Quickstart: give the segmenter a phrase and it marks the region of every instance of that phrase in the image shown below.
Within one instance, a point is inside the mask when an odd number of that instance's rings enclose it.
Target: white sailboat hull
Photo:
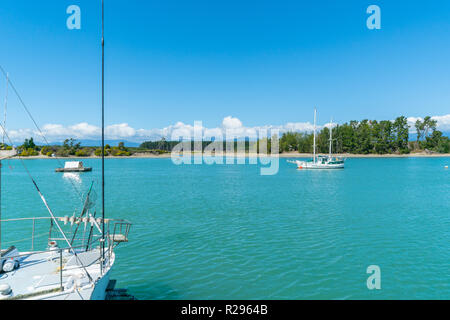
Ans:
[[[75,260],[72,254],[66,252],[63,257],[64,264],[61,272],[58,254],[34,252],[25,253],[18,268],[14,272],[1,274],[0,281],[0,285],[7,285],[12,289],[9,295],[0,295],[0,300],[16,299],[23,300],[105,300],[106,296],[106,292],[110,279],[110,273],[115,261],[115,254],[111,251],[107,251],[106,258],[106,264],[102,272],[100,267],[99,256],[99,249],[91,251],[78,253],[79,259],[87,263],[83,269]],[[91,282],[86,274],[89,274],[92,280]]]
[[[345,165],[344,162],[340,163],[327,163],[313,162],[299,161],[294,162],[297,164],[298,169],[344,169]]]
[[[110,268],[97,283],[94,288],[94,289],[90,298],[90,300],[105,300],[106,296],[106,290],[108,286],[110,280],[110,276],[111,268]]]

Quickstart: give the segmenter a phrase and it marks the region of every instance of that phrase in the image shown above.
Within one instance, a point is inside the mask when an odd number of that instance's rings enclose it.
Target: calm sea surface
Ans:
[[[272,176],[261,176],[257,165],[193,165],[175,166],[170,159],[106,159],[107,217],[125,218],[133,222],[129,243],[118,247],[112,278],[118,280],[118,287],[126,288],[139,299],[450,299],[450,170],[445,170],[443,165],[450,165],[450,158],[412,158],[408,159],[348,159],[345,171],[300,171],[281,158],[279,174]],[[94,172],[79,175],[75,180],[53,172],[59,163],[55,160],[27,160],[26,164],[56,215],[65,216],[81,209],[70,180],[85,192],[93,180],[100,197],[100,160],[85,160],[85,165],[94,166]],[[2,218],[49,216],[20,161],[3,161]],[[15,237],[24,240],[18,244],[19,250],[30,250],[31,226],[20,227],[3,224],[3,242]],[[366,268],[377,264],[381,269],[381,290],[368,291]],[[45,241],[45,229],[39,229],[40,234]],[[96,206],[100,212],[100,198]]]

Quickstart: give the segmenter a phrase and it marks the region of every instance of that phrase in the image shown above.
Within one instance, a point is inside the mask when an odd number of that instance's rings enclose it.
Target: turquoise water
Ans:
[[[407,159],[348,159],[345,171],[300,171],[281,158],[279,174],[272,176],[261,176],[258,165],[195,165],[174,166],[170,159],[111,159],[106,161],[107,187],[107,216],[117,218],[126,218],[134,223],[129,243],[118,248],[116,263],[112,277],[118,280],[118,286],[127,288],[139,299],[450,299],[450,171],[443,168],[450,163],[450,158],[411,158]],[[2,211],[4,218],[40,216],[48,215],[19,161],[4,162]],[[57,216],[65,216],[80,207],[69,180],[53,172],[58,163],[54,160],[31,160],[25,162]],[[94,166],[94,172],[80,175],[80,180],[72,180],[85,191],[93,180],[99,195],[100,161],[86,159],[84,164]],[[381,269],[381,290],[368,291],[366,267],[377,264]],[[23,230],[17,227],[9,229],[5,224],[3,231],[3,242],[12,236],[29,236],[30,226]],[[27,239],[23,244],[27,251],[30,245]]]

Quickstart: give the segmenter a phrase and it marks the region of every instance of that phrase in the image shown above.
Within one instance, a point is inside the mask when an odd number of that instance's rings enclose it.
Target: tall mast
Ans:
[[[4,109],[4,120],[2,130],[3,128],[3,133],[2,142],[4,147],[5,134],[6,134],[5,130],[6,130],[5,124],[6,126],[6,112],[7,108],[8,92],[9,79],[9,75],[7,72],[6,77],[6,91]],[[1,236],[2,238],[1,229],[1,186],[2,162],[0,158],[0,256],[1,258],[2,246],[2,241]]]
[[[105,173],[104,169],[105,155],[105,143],[104,112],[104,0],[102,0],[102,44],[101,42],[102,48],[102,249],[101,247],[102,253],[102,258],[101,269],[103,273],[103,266],[105,259]]]
[[[314,134],[313,151],[313,161],[315,164],[316,160],[316,119],[317,111],[318,110],[314,109]]]
[[[331,119],[330,128],[330,134],[329,149],[329,156],[331,159],[332,155],[332,137],[333,123],[333,119]]]
[[[9,76],[8,72],[6,75],[6,90],[4,106],[4,113],[3,130],[3,133],[2,142],[4,146],[5,138],[5,132],[4,130],[6,130],[6,120],[7,110],[8,94]]]

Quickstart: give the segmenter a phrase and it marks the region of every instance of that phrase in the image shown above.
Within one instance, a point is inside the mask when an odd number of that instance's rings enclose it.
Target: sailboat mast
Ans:
[[[105,133],[104,110],[104,0],[102,0],[102,44],[101,42],[102,48],[102,249],[101,247],[102,253],[102,259],[101,268],[103,271],[103,266],[105,259],[105,172],[104,168],[105,156]]]
[[[5,124],[6,126],[6,112],[7,108],[8,92],[9,79],[9,75],[7,72],[6,77],[6,91],[4,109],[4,120],[2,130],[3,128],[3,133],[2,142],[4,147],[5,134],[6,134],[5,130],[6,130]],[[1,179],[2,169],[2,162],[0,158],[0,255],[1,257],[2,247],[2,238],[1,218],[1,203],[2,183]]]
[[[332,155],[332,135],[333,123],[333,119],[331,119],[330,127],[329,131],[330,129],[330,134],[329,149],[329,156],[331,159]]]
[[[316,117],[317,111],[318,110],[314,109],[314,134],[313,151],[313,161],[315,164],[316,160]]]

